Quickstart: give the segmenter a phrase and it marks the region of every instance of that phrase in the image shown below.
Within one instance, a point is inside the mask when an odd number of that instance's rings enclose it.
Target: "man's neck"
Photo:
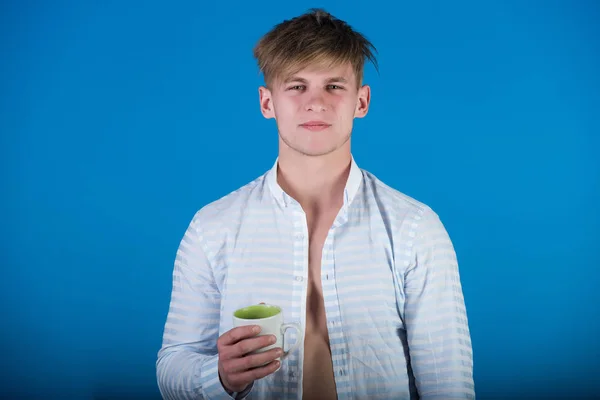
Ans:
[[[300,203],[305,212],[316,212],[339,208],[343,205],[343,195],[350,171],[352,158],[350,152],[340,149],[324,156],[308,156],[293,152],[280,152],[277,177],[278,183],[285,192]]]

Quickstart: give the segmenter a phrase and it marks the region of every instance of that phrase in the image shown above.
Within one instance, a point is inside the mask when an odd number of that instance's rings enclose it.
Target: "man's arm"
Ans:
[[[217,286],[197,228],[198,216],[197,214],[186,231],[178,249],[174,266],[170,307],[164,330],[162,347],[159,352],[156,366],[158,385],[164,399],[228,399],[232,398],[224,389],[219,379],[217,341],[219,334],[220,310],[221,295]]]
[[[426,208],[418,225],[414,243],[415,261],[405,273],[405,319],[411,363],[418,391],[421,399],[471,399],[475,397],[474,389],[472,348],[466,312],[455,251],[446,230],[437,215],[431,209]]]

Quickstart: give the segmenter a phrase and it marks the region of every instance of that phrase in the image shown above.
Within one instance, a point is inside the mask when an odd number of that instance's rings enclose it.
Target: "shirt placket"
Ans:
[[[306,311],[306,305],[308,270],[308,230],[305,213],[297,203],[291,205],[293,215],[294,257],[292,292],[292,301],[291,320],[299,324],[305,335]],[[287,373],[285,377],[289,384],[284,386],[284,397],[292,399],[301,399],[301,394],[302,370],[304,358],[304,345],[302,342],[300,347],[287,358]],[[294,341],[299,339],[296,335],[293,335]],[[291,392],[292,387],[296,388],[295,392]]]
[[[336,384],[338,399],[351,399],[350,373],[347,357],[348,352],[347,349],[348,344],[344,335],[341,320],[341,311],[337,291],[335,268],[334,245],[335,224],[330,230],[324,244],[321,263],[321,275],[327,323],[331,352],[334,376]]]

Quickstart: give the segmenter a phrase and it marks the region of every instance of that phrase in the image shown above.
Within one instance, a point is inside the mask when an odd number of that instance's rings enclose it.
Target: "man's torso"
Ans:
[[[231,315],[236,308],[263,302],[283,307],[285,322],[296,322],[305,328],[305,340],[298,350],[282,360],[281,370],[254,383],[251,399],[283,398],[287,399],[314,398],[356,398],[414,398],[416,391],[408,366],[405,332],[401,312],[403,305],[401,269],[413,262],[410,245],[412,228],[424,209],[419,203],[375,181],[374,177],[368,176],[361,181],[353,200],[346,202],[338,215],[323,216],[310,224],[300,205],[289,199],[285,205],[274,200],[264,178],[208,207],[201,215],[205,250],[213,266],[216,289],[221,293],[221,319],[219,325],[219,335],[232,328]],[[292,331],[285,334],[285,349],[289,348],[298,338]],[[372,189],[375,185],[380,192],[376,197]]]

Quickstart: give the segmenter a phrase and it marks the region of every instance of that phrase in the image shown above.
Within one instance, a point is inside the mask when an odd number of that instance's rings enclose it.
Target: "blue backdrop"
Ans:
[[[366,79],[374,93],[368,118],[356,121],[352,150],[358,163],[391,186],[431,206],[441,215],[457,249],[473,341],[476,389],[479,399],[545,394],[546,398],[600,395],[600,350],[599,161],[600,139],[600,7],[596,1],[381,2],[357,3],[322,1],[317,4],[268,0],[258,3],[157,2],[3,2],[0,6],[1,257],[2,273],[0,292],[2,307],[0,397],[91,398],[158,398],[154,366],[168,307],[175,250],[190,220],[197,209],[254,179],[272,166],[278,149],[275,122],[264,120],[259,111],[257,86],[262,83],[250,51],[255,43],[274,24],[320,5],[366,34],[379,49],[380,73],[367,66]],[[413,153],[399,152],[400,146],[411,146]]]

